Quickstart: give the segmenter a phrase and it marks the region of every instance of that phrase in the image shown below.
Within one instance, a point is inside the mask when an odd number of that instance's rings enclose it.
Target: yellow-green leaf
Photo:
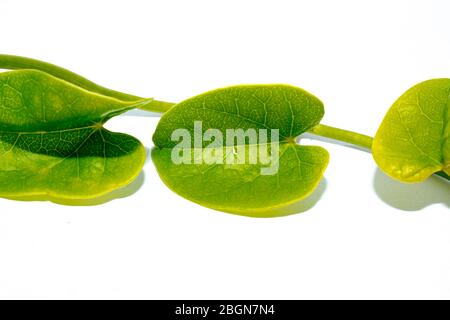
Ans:
[[[63,199],[84,199],[96,197],[126,185],[135,179],[141,170],[145,159],[145,149],[138,140],[126,134],[110,132],[103,127],[104,122],[114,116],[148,102],[147,100],[127,102],[88,91],[43,72],[32,70],[21,70],[0,73],[0,197],[22,197],[40,195]]]
[[[285,85],[243,85],[214,90],[186,100],[176,105],[163,115],[153,137],[155,147],[152,152],[152,157],[159,174],[164,183],[177,194],[204,206],[224,211],[253,216],[265,216],[269,209],[282,207],[307,197],[318,184],[328,163],[328,152],[321,147],[296,145],[295,137],[317,125],[325,113],[320,100],[302,89]],[[248,156],[250,148],[263,147],[261,141],[252,144],[248,139],[211,148],[204,139],[201,145],[195,145],[195,124],[200,120],[202,125],[202,135],[210,129],[218,130],[225,138],[227,130],[267,130],[278,129],[280,142],[276,149],[271,147],[276,160],[273,164],[277,169],[274,174],[263,174],[261,169],[269,167],[267,163],[259,160],[255,163],[248,162],[248,157],[244,163],[214,163],[211,159],[218,151],[225,159],[227,154],[236,153],[240,146],[244,146],[244,154]],[[186,129],[190,135],[192,144],[188,152],[192,154],[191,159],[196,158],[197,151],[206,152],[198,163],[179,163],[174,161],[173,154],[178,142],[171,137],[177,129]]]
[[[434,173],[442,171],[450,175],[450,79],[433,79],[418,84],[407,91],[395,102],[386,115],[374,139],[372,150],[374,158],[381,169],[392,177],[405,182],[419,182],[424,180]]]

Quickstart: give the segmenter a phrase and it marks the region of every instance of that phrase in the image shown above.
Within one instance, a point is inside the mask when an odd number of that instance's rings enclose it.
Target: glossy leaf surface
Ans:
[[[386,115],[374,139],[372,150],[375,161],[383,171],[392,177],[405,182],[421,182],[433,174],[440,171],[450,175],[450,79],[435,79],[420,83],[407,91],[395,102]]]
[[[192,201],[211,208],[240,214],[256,216],[265,216],[268,209],[282,207],[306,197],[313,191],[320,181],[328,162],[328,153],[325,149],[315,146],[303,146],[295,144],[295,137],[318,124],[323,116],[324,110],[320,100],[303,90],[295,87],[284,85],[250,85],[229,87],[208,92],[184,101],[176,105],[163,115],[153,137],[155,147],[152,152],[152,157],[161,178],[167,186],[180,195]],[[207,129],[218,129],[225,137],[227,129],[279,129],[280,144],[277,153],[277,174],[262,175],[260,170],[268,164],[259,162],[255,164],[248,163],[240,164],[212,163],[207,161],[197,164],[174,163],[172,156],[173,149],[178,143],[172,139],[173,131],[185,127],[195,137],[195,121],[202,121],[203,134]],[[224,155],[235,150],[229,146],[214,147]],[[256,146],[245,140],[244,144],[247,151]],[[209,142],[203,141],[200,148],[207,149]],[[191,153],[195,154],[194,140]]]
[[[93,93],[40,71],[32,70],[20,70],[0,73],[0,197],[21,197],[41,195],[61,199],[85,199],[99,196],[126,185],[136,178],[141,170],[145,159],[145,149],[137,139],[125,134],[109,132],[102,125],[110,118],[147,102],[126,102]]]

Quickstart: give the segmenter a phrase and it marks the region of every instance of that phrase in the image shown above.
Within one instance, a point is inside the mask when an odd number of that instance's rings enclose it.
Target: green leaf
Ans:
[[[173,103],[159,101],[152,99],[147,99],[103,87],[73,72],[66,69],[47,62],[25,57],[10,55],[0,54],[0,69],[15,70],[36,70],[41,71],[93,93],[97,93],[104,96],[109,97],[128,102],[134,102],[145,101],[145,103],[137,105],[137,108],[148,111],[155,112],[165,112],[173,106]]]
[[[381,169],[390,176],[404,182],[419,182],[424,180],[434,173],[442,171],[450,175],[450,79],[435,79],[420,83],[408,90],[395,102],[386,115],[374,139],[372,151],[375,160]]]
[[[179,195],[204,206],[224,211],[253,216],[266,216],[270,209],[282,207],[307,197],[318,184],[328,163],[328,153],[325,149],[315,146],[303,146],[295,144],[295,137],[317,125],[323,116],[324,112],[323,104],[314,96],[299,88],[285,85],[247,85],[229,87],[208,92],[186,100],[176,105],[163,115],[153,137],[155,147],[152,151],[152,157],[160,177],[167,186]],[[269,167],[267,163],[258,159],[257,163],[249,163],[249,149],[263,147],[264,143],[253,144],[247,139],[243,141],[234,141],[223,146],[210,147],[211,142],[203,140],[201,145],[195,145],[195,121],[202,121],[202,134],[209,129],[217,129],[225,138],[227,130],[232,129],[279,130],[280,145],[276,148],[272,147],[273,140],[265,142],[276,161],[271,164],[279,169],[275,174],[263,174],[261,169]],[[173,151],[177,148],[178,140],[172,141],[172,134],[179,128],[186,129],[190,136],[190,153],[195,160],[197,150],[206,152],[201,163],[177,163],[173,161]],[[218,151],[225,159],[227,154],[236,153],[238,146],[244,146],[246,157],[245,163],[215,163],[209,159],[214,158]]]
[[[135,179],[141,171],[146,155],[145,149],[137,139],[125,134],[111,132],[103,128],[103,124],[112,117],[148,102],[147,100],[127,102],[88,91],[43,72],[32,70],[20,70],[0,73],[0,196],[16,198],[41,195],[59,199],[83,199],[94,198],[126,185]]]

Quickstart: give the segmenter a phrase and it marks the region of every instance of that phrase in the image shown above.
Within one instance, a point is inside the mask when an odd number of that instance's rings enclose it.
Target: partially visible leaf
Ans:
[[[318,124],[324,115],[324,108],[322,102],[311,94],[297,87],[286,85],[238,85],[207,92],[178,103],[163,115],[154,134],[153,139],[155,146],[169,148],[174,146],[178,143],[171,140],[171,134],[175,129],[185,128],[193,134],[194,128],[194,121],[201,120],[204,128],[216,128],[223,132],[227,129],[279,129],[280,139],[285,141],[290,140]]]
[[[313,146],[300,146],[295,143],[295,137],[315,126],[319,123],[324,113],[323,105],[317,98],[301,89],[285,85],[247,85],[229,87],[208,92],[184,101],[176,105],[163,115],[153,137],[155,147],[152,152],[152,157],[159,174],[164,183],[175,192],[188,199],[204,206],[224,211],[253,216],[264,216],[269,209],[282,207],[307,197],[318,184],[328,163],[328,153],[324,148]],[[272,175],[262,175],[260,170],[268,165],[260,162],[252,164],[247,161],[243,164],[212,163],[208,159],[209,152],[203,162],[198,164],[176,164],[171,157],[173,149],[178,143],[172,140],[172,132],[183,127],[190,132],[194,147],[194,121],[202,121],[203,133],[208,129],[217,129],[226,137],[226,129],[278,129],[281,141],[278,152],[278,171]],[[215,148],[225,156],[229,152],[234,152],[234,148],[229,146]],[[245,140],[246,153],[254,146]],[[203,141],[201,150],[207,150],[209,142]],[[193,147],[190,151],[195,158],[196,148]]]
[[[40,195],[64,199],[84,199],[96,197],[128,184],[138,176],[145,159],[145,149],[137,139],[125,134],[109,132],[102,125],[111,117],[149,102],[145,100],[138,102],[126,102],[87,91],[60,79],[36,70],[20,70],[0,73],[0,197],[16,197]]]
[[[372,150],[374,158],[381,169],[392,177],[405,182],[419,182],[424,180],[434,173],[442,171],[450,175],[450,79],[435,79],[420,83],[407,91],[395,102],[386,115],[374,139]]]
[[[70,83],[78,87],[86,90],[92,93],[97,93],[103,96],[109,97],[124,101],[136,103],[141,102],[146,102],[141,104],[137,104],[137,108],[148,111],[155,112],[165,112],[173,106],[173,103],[164,102],[151,99],[147,99],[103,87],[69,70],[47,62],[25,57],[10,55],[0,54],[0,69],[13,70],[35,70],[44,72],[66,82]]]
[[[210,208],[246,215],[259,216],[268,215],[264,212],[272,213],[269,209],[283,207],[306,197],[315,189],[320,181],[328,163],[328,154],[325,149],[315,146],[303,146],[292,143],[284,143],[280,146],[279,155],[279,171],[274,175],[261,175],[260,170],[265,167],[260,163],[254,164],[213,165],[204,164],[174,164],[171,160],[171,149],[165,148],[153,148],[152,157],[161,178],[168,187],[180,195],[187,199]]]

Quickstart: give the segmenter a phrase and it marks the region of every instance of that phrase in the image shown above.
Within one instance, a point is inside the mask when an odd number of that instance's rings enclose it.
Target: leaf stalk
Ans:
[[[19,56],[0,54],[0,69],[16,70],[21,69],[33,69],[45,72],[51,75],[80,87],[86,90],[123,101],[140,101],[145,98],[117,91],[103,87],[79,75],[64,68],[45,62],[34,59]],[[371,151],[373,141],[372,137],[362,134],[326,125],[319,124],[307,132],[320,136],[351,144]],[[163,113],[169,110],[175,103],[154,100],[148,101],[138,108],[147,111]],[[449,181],[450,181],[450,176],[443,171],[435,173],[435,174]]]
[[[362,134],[326,125],[320,124],[313,128],[308,132],[316,135],[351,144],[360,147],[367,149],[371,151],[373,141],[372,137]],[[450,181],[450,176],[443,171],[434,173],[438,176]]]
[[[354,132],[333,127],[327,125],[319,124],[310,130],[309,132],[316,135],[344,142],[361,147],[367,149],[371,150],[373,139],[372,137]]]

